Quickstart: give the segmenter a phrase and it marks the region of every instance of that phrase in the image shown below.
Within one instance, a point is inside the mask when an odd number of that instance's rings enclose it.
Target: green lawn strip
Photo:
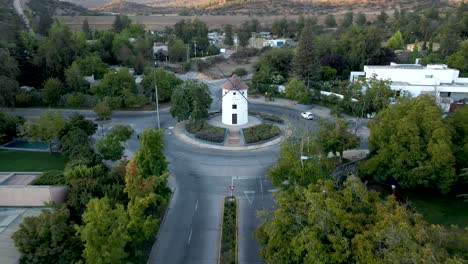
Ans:
[[[237,264],[237,245],[236,247],[237,239],[237,203],[236,199],[230,200],[230,197],[226,197],[224,203],[223,219],[222,228],[221,248],[220,257],[220,264]]]
[[[415,191],[412,192],[408,191],[403,194],[411,203],[412,207],[426,219],[430,224],[439,224],[449,226],[453,224],[464,227],[468,227],[468,202],[464,202],[464,199],[453,194],[446,194],[446,195],[429,192]]]
[[[18,151],[8,150],[0,150],[0,171],[7,172],[13,171],[22,172],[39,172],[51,170],[63,170],[65,166],[67,159],[63,156],[59,154],[53,154],[51,155],[47,152]]]
[[[186,130],[190,133],[195,135],[195,137],[203,140],[220,143],[224,141],[225,134],[225,130],[224,128],[216,127],[212,126],[205,121],[197,121],[193,123],[188,123],[186,126]]]
[[[277,136],[281,133],[280,129],[276,126],[272,124],[262,123],[262,124],[247,128],[243,129],[244,138],[246,143],[248,144],[260,142],[265,141]]]

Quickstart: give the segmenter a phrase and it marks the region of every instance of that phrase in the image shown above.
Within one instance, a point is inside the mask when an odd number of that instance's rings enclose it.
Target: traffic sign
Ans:
[[[230,185],[229,189],[232,191],[234,191],[235,187],[234,185]]]

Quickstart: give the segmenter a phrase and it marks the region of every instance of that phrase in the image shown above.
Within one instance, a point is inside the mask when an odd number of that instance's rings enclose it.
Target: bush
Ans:
[[[263,123],[263,124],[258,125],[244,129],[243,130],[244,138],[246,143],[248,144],[255,143],[263,141],[268,140],[279,135],[281,131],[280,130],[277,126],[271,124],[267,124]]]
[[[49,170],[51,171],[46,171],[41,174],[37,177],[31,182],[31,185],[63,185],[65,184],[65,180],[64,175],[62,170]]]
[[[244,48],[246,49],[242,49],[232,54],[231,57],[234,59],[241,59],[245,58],[252,57],[259,55],[259,49],[253,48]]]
[[[236,263],[236,254],[237,226],[237,206],[236,201],[229,201],[230,198],[226,198],[224,205],[223,220],[222,231],[221,250],[220,263],[232,263],[232,264]]]
[[[195,135],[195,137],[204,140],[212,142],[220,143],[224,141],[225,133],[225,129],[223,128],[215,127],[210,125],[205,121],[196,121],[198,122],[187,124],[186,126],[186,130],[190,133]]]
[[[69,94],[66,98],[66,106],[73,107],[78,107],[83,106],[83,105],[85,102],[85,98],[83,94],[81,93],[72,93],[74,94]]]
[[[246,69],[242,68],[236,68],[232,73],[233,76],[235,74],[241,77],[247,75],[248,73]]]
[[[251,114],[256,115],[260,117],[265,120],[269,121],[283,124],[284,122],[284,120],[282,118],[272,115],[264,113],[258,112],[251,112]]]

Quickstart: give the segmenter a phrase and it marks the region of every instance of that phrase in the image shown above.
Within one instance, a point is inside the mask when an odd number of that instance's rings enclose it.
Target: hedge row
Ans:
[[[223,128],[215,127],[210,125],[205,121],[195,121],[197,122],[187,124],[186,126],[186,130],[190,133],[195,135],[195,137],[204,140],[212,142],[220,143],[224,141],[225,135],[225,129]]]
[[[49,170],[51,171],[46,171],[41,174],[34,179],[30,184],[33,185],[64,185],[65,183],[65,179],[62,170]]]
[[[270,124],[262,123],[262,124],[251,127],[244,129],[243,130],[244,137],[245,141],[247,144],[260,142],[263,141],[268,140],[279,135],[280,133],[280,129],[276,126],[272,124]]]
[[[223,221],[222,230],[221,248],[220,261],[221,264],[236,264],[236,235],[237,231],[236,220],[236,209],[237,205],[235,199],[231,199],[230,197],[226,197],[224,203]]]
[[[272,115],[264,113],[258,112],[251,112],[251,114],[259,116],[263,119],[269,121],[283,124],[284,122],[284,120],[282,118]]]

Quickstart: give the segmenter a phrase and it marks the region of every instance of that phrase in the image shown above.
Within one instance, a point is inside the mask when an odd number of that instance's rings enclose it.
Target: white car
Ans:
[[[302,111],[301,116],[304,118],[308,120],[314,120],[315,118],[314,114],[311,112],[303,112]]]

